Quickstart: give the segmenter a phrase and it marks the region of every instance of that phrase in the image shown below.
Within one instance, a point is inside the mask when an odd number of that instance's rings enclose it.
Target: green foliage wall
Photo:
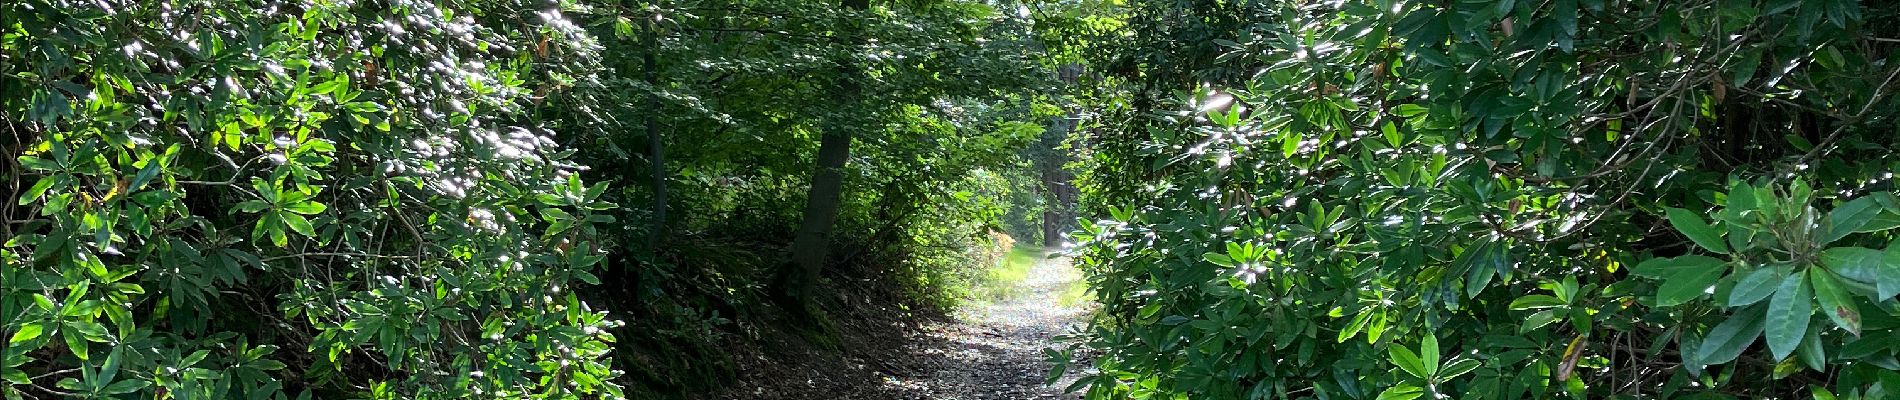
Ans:
[[[1013,156],[1040,132],[1036,126],[1018,122],[1037,118],[1029,104],[1040,99],[1037,85],[1047,76],[1029,56],[1021,20],[1002,13],[992,4],[968,1],[874,2],[867,12],[856,12],[829,2],[764,0],[603,1],[595,4],[596,13],[587,24],[604,45],[601,64],[616,73],[578,84],[577,93],[543,115],[576,133],[570,136],[594,168],[582,175],[615,183],[607,196],[622,205],[645,205],[653,196],[644,125],[657,122],[663,130],[670,187],[668,237],[679,242],[725,242],[777,252],[798,226],[820,134],[832,128],[850,132],[853,138],[833,256],[839,264],[924,262],[934,267],[904,268],[923,275],[966,266],[962,251],[981,246],[1001,216],[988,212],[995,197],[1008,195],[1007,182],[978,177],[984,170],[1007,174],[1017,166]],[[693,261],[693,255],[629,245],[647,232],[652,213],[638,206],[615,210],[628,224],[614,247],[628,276],[689,276],[711,269],[736,270]],[[641,279],[640,301],[666,302],[685,290],[664,279]],[[837,105],[837,89],[844,79],[863,85],[864,99],[854,106]],[[745,290],[762,275],[750,270],[720,277],[734,289]],[[869,44],[856,44],[837,35],[848,30],[860,33]],[[712,290],[710,302],[725,302],[725,290]],[[659,104],[629,100],[654,95]]]
[[[572,296],[571,285],[594,280],[590,267],[600,259],[592,224],[606,221],[601,185],[585,186],[550,131],[524,112],[592,71],[598,45],[566,16],[574,4],[543,1],[23,1],[0,3],[0,115],[4,115],[0,185],[7,186],[0,257],[0,396],[7,398],[600,398],[621,394],[604,356],[614,338],[603,330],[617,324]]]
[[[1116,2],[1095,12],[1125,23],[1125,29],[1080,30],[1081,43],[1105,50],[1093,62],[1108,70],[1094,102],[1101,113],[1080,139],[1091,143],[1084,190],[1102,219],[1084,227],[1075,256],[1105,308],[1076,349],[1096,354],[1093,373],[1076,384],[1092,399],[1382,398],[1890,398],[1900,391],[1900,245],[1900,205],[1893,194],[1900,67],[1892,57],[1900,8],[1878,2],[1777,0],[1689,2],[1571,0],[1432,2]]]

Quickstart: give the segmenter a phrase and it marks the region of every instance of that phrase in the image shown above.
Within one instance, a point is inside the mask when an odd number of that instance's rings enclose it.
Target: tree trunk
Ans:
[[[778,295],[797,311],[809,311],[817,286],[818,279],[828,259],[832,230],[842,201],[843,169],[849,157],[852,132],[859,124],[843,121],[831,121],[821,136],[818,156],[807,198],[803,219],[791,245],[791,263],[781,274],[776,284]],[[858,79],[862,74],[858,66],[849,61],[840,61],[838,68],[837,98],[840,109],[851,109],[860,99],[862,89]],[[857,28],[848,26],[844,38],[853,48],[863,43]],[[868,0],[842,0],[841,4],[850,11],[862,11],[868,9]]]
[[[832,229],[842,201],[843,168],[848,156],[851,137],[848,131],[834,127],[822,135],[817,164],[808,193],[803,219],[791,246],[791,267],[789,279],[780,280],[780,293],[800,306],[809,304],[819,276],[827,260]]]
[[[660,33],[655,25],[648,33],[648,50],[643,59],[645,71],[644,79],[649,87],[648,109],[651,114],[646,121],[646,132],[650,163],[651,183],[653,194],[651,209],[653,220],[652,232],[648,240],[649,249],[657,252],[667,232],[668,184],[668,173],[664,159],[664,146],[659,125],[659,119],[662,114],[660,97],[657,92],[659,88],[656,54],[659,50],[657,38]]]

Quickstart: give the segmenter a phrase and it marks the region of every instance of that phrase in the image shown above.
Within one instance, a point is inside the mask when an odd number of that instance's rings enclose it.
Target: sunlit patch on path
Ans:
[[[904,394],[906,399],[961,400],[1078,399],[1078,395],[1061,393],[1061,389],[1074,378],[1069,376],[1052,386],[1043,385],[1048,368],[1041,355],[1044,348],[1053,346],[1055,337],[1082,322],[1087,309],[1065,296],[1082,276],[1065,258],[1041,260],[1001,298],[976,302],[965,309],[955,321],[933,324],[917,333],[910,352],[918,358],[922,372],[913,376],[886,376],[884,384]]]

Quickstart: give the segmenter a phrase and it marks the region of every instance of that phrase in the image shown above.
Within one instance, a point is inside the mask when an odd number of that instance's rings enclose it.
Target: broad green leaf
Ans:
[[[1387,319],[1388,315],[1386,310],[1381,307],[1377,312],[1370,320],[1366,328],[1367,340],[1368,344],[1377,343],[1385,332],[1389,323]]]
[[[31,170],[55,170],[60,168],[57,163],[34,156],[20,156],[16,158],[21,166]]]
[[[1730,77],[1730,84],[1740,87],[1746,87],[1755,74],[1756,71],[1760,65],[1763,51],[1758,49],[1744,49],[1740,51],[1741,58],[1729,67]]]
[[[1762,308],[1758,306],[1745,309],[1730,316],[1727,320],[1716,326],[1704,337],[1697,352],[1699,361],[1704,364],[1711,365],[1726,363],[1733,360],[1738,356],[1763,333],[1765,320]]]
[[[1470,372],[1482,365],[1478,360],[1466,358],[1458,360],[1446,365],[1436,378],[1439,381],[1447,381],[1453,379]]]
[[[1734,307],[1750,305],[1760,301],[1775,293],[1777,289],[1785,280],[1786,274],[1782,269],[1774,266],[1763,266],[1744,275],[1729,292],[1728,305]]]
[[[1513,301],[1508,307],[1513,310],[1520,310],[1539,309],[1557,307],[1566,305],[1566,303],[1553,296],[1533,294],[1521,297]]]
[[[1355,336],[1365,328],[1372,317],[1373,316],[1371,310],[1363,310],[1355,315],[1346,328],[1341,330],[1336,339],[1337,342],[1342,343]]]
[[[150,385],[151,381],[136,379],[129,379],[111,383],[100,392],[107,395],[119,395],[136,392]]]
[[[26,205],[31,204],[39,200],[49,189],[56,181],[57,176],[46,176],[41,178],[18,198],[17,205]]]
[[[1859,312],[1850,295],[1834,273],[1823,268],[1810,270],[1808,275],[1817,299],[1821,307],[1820,312],[1827,316],[1838,326],[1857,336],[1860,334],[1861,318]]]
[[[1860,247],[1837,247],[1824,250],[1821,257],[1822,265],[1843,278],[1874,285],[1879,280],[1877,276],[1885,263],[1885,256],[1884,251]]]
[[[1856,231],[1866,224],[1874,216],[1882,212],[1883,208],[1875,200],[1873,196],[1865,196],[1845,203],[1828,214],[1827,222],[1817,234],[1815,241],[1818,245],[1830,243]]]
[[[1414,377],[1423,378],[1429,377],[1430,375],[1419,356],[1411,350],[1401,345],[1394,344],[1389,347],[1389,359],[1397,366]]]
[[[261,211],[265,209],[269,208],[269,204],[259,200],[248,200],[237,204],[233,207],[232,212],[243,212],[252,213]]]
[[[1411,400],[1419,398],[1424,394],[1422,388],[1405,384],[1401,384],[1387,389],[1379,394],[1376,400]]]
[[[1775,360],[1783,360],[1795,351],[1808,331],[1808,324],[1811,319],[1813,296],[1804,271],[1784,277],[1770,301],[1767,315],[1766,338]]]
[[[1857,229],[1856,232],[1878,232],[1900,227],[1900,211],[1889,210],[1885,212],[1876,213]]]
[[[307,237],[315,237],[316,233],[313,226],[310,221],[303,216],[294,213],[284,212],[279,213],[281,219],[285,222],[286,226],[290,228],[294,231]]]
[[[1702,218],[1700,214],[1684,209],[1671,207],[1666,209],[1667,218],[1675,229],[1683,233],[1700,246],[1710,251],[1718,253],[1728,253],[1728,248],[1723,240],[1721,231],[1712,226]]]
[[[57,307],[54,302],[43,294],[35,293],[32,296],[33,301],[37,307],[45,311],[55,311]]]
[[[1879,299],[1891,299],[1900,294],[1900,245],[1890,245],[1883,253],[1882,261],[1875,275],[1876,295]]]
[[[287,366],[282,362],[268,359],[261,359],[249,363],[249,365],[260,370],[270,371],[281,370]]]
[[[0,379],[16,385],[28,385],[32,384],[30,378],[24,371],[17,368],[6,368],[4,372],[0,372]]]
[[[1826,370],[1826,351],[1821,341],[1821,324],[1808,324],[1808,331],[1804,336],[1800,346],[1795,353],[1800,361],[1812,370],[1818,372]]]
[[[1482,262],[1473,264],[1468,266],[1466,279],[1464,283],[1467,298],[1476,298],[1490,283],[1496,275],[1496,270],[1487,262]],[[1489,261],[1490,257],[1481,255],[1474,258],[1479,258]]]
[[[1662,281],[1657,293],[1657,305],[1665,307],[1679,304],[1703,295],[1728,269],[1723,260],[1705,256],[1691,255],[1672,258],[1654,258],[1639,264],[1631,271],[1639,275],[1658,279]]]
[[[1835,394],[1823,387],[1816,385],[1810,385],[1809,387],[1813,400],[1838,400]]]
[[[9,338],[9,344],[16,344],[21,343],[35,339],[41,336],[44,331],[44,325],[40,323],[30,323],[24,325]]]
[[[1415,104],[1408,103],[1396,106],[1393,110],[1394,114],[1403,117],[1409,118],[1418,116],[1427,112],[1429,108]]]
[[[1428,332],[1423,338],[1420,351],[1421,363],[1426,372],[1427,376],[1436,375],[1440,365],[1440,359],[1441,355],[1438,342],[1434,334]]]
[[[1521,335],[1548,325],[1554,322],[1558,318],[1557,310],[1546,309],[1533,314],[1520,326],[1518,331]]]
[[[1203,259],[1209,262],[1224,267],[1232,268],[1238,264],[1233,259],[1225,254],[1214,252],[1208,252],[1203,254]]]
[[[306,201],[290,205],[285,207],[285,210],[294,213],[306,215],[313,215],[321,213],[327,209],[324,204],[310,201]]]
[[[111,383],[116,376],[123,362],[123,353],[126,346],[112,346],[112,349],[98,372],[96,377],[94,390],[99,390],[104,389],[107,385]]]

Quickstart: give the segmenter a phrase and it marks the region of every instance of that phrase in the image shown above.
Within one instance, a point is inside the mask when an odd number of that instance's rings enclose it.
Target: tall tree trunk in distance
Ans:
[[[1067,115],[1053,119],[1040,142],[1046,152],[1039,160],[1046,203],[1043,221],[1043,245],[1049,247],[1060,247],[1063,241],[1062,234],[1074,228],[1077,217],[1076,202],[1079,192],[1073,183],[1073,174],[1065,168],[1070,159],[1072,150],[1064,142],[1078,126],[1078,115],[1072,111]],[[1085,70],[1080,64],[1068,64],[1058,68],[1058,78],[1067,85],[1074,85]]]
[[[668,173],[664,159],[664,146],[659,125],[659,120],[662,113],[660,99],[658,94],[659,86],[656,54],[660,49],[657,38],[661,34],[656,22],[647,34],[648,50],[643,59],[645,71],[644,79],[649,87],[648,106],[650,114],[645,124],[650,163],[651,182],[653,193],[652,205],[653,225],[648,242],[649,249],[657,252],[662,241],[667,234],[668,183]]]
[[[781,274],[776,284],[778,293],[796,312],[809,312],[815,293],[818,279],[828,259],[832,230],[841,204],[843,184],[843,169],[848,159],[853,131],[859,124],[833,120],[824,127],[802,221],[791,245],[791,264]],[[855,62],[840,62],[836,97],[841,109],[851,109],[860,99],[862,89],[858,80],[862,74]],[[851,12],[868,10],[868,0],[842,0],[841,4]],[[858,28],[848,28],[843,36],[853,48],[863,42]]]

